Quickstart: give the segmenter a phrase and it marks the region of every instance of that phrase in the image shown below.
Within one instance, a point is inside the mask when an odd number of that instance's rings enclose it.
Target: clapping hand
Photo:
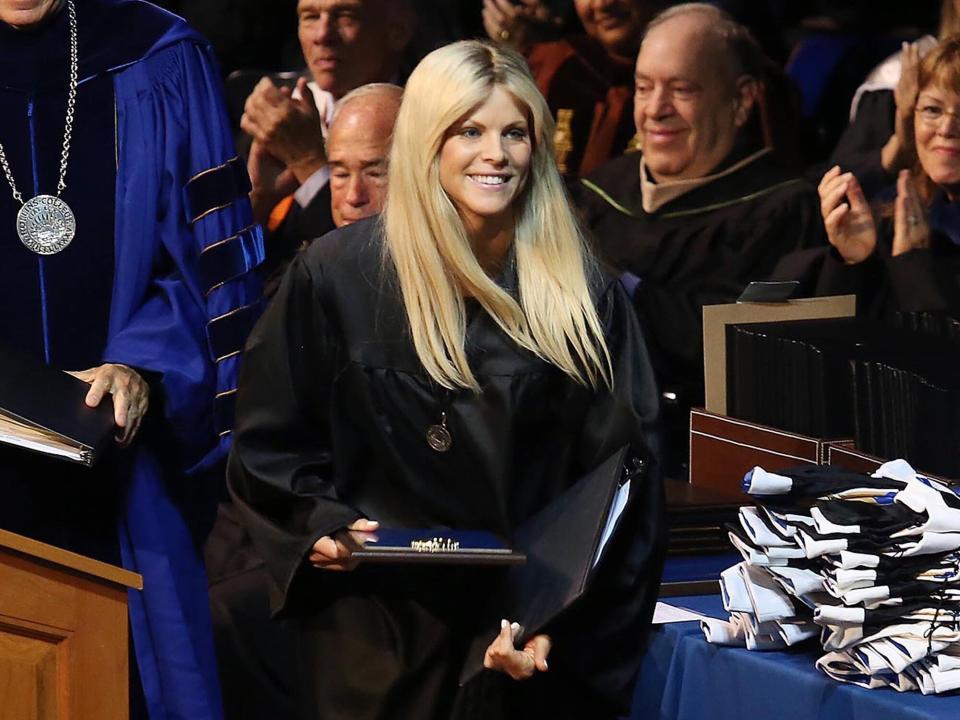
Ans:
[[[877,236],[876,227],[870,207],[857,180],[852,173],[841,173],[839,166],[835,166],[824,175],[818,187],[821,206],[821,212],[829,241],[848,265],[858,263],[868,258],[875,251]]]
[[[295,175],[298,182],[302,183],[327,163],[322,131],[321,118],[313,96],[304,77],[298,80],[296,94],[287,87],[278,87],[267,77],[260,80],[246,101],[240,125],[243,130],[261,145],[261,149],[284,164]]]
[[[250,200],[253,207],[255,222],[265,224],[273,207],[285,197],[295,192],[300,184],[290,168],[270,154],[260,140],[254,140],[250,149],[247,166],[252,188]]]
[[[911,164],[915,158],[914,125],[914,112],[918,94],[918,76],[920,57],[920,49],[918,43],[903,42],[901,54],[901,70],[899,79],[894,91],[894,97],[896,108],[894,133],[881,150],[881,165],[889,172],[894,172]]]
[[[919,89],[919,74],[920,52],[918,43],[906,43],[902,44],[901,59],[901,70],[899,79],[894,91],[894,96],[896,107],[897,133],[906,147],[913,147],[913,116]]]
[[[929,228],[926,218],[926,212],[919,198],[909,170],[901,170],[898,176],[897,189],[897,195],[894,208],[894,235],[891,255],[896,256],[915,250],[929,247]]]
[[[491,39],[518,50],[523,51],[537,40],[537,35],[542,35],[544,30],[552,25],[558,27],[557,19],[551,17],[550,9],[540,0],[520,0],[516,3],[512,0],[484,0],[482,12],[484,28]]]

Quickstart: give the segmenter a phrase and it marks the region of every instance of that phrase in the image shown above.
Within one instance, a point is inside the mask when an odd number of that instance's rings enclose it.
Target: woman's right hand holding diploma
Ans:
[[[315,542],[308,557],[309,561],[315,568],[338,571],[346,571],[354,569],[357,563],[352,557],[353,551],[361,547],[368,541],[377,539],[375,533],[379,526],[378,522],[362,518],[355,521],[344,529],[333,534],[323,536]]]
[[[504,672],[515,680],[524,680],[533,676],[536,671],[546,672],[548,668],[547,657],[551,648],[551,640],[549,636],[541,634],[535,635],[528,640],[522,650],[516,649],[515,642],[521,630],[519,623],[511,623],[504,619],[501,623],[501,632],[486,650],[483,663],[485,668]]]

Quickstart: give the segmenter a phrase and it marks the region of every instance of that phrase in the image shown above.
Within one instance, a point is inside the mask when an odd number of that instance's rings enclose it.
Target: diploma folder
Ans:
[[[108,397],[95,408],[88,407],[84,401],[91,385],[62,371],[29,360],[8,349],[0,349],[0,443],[17,446],[91,467],[101,450],[108,445],[114,434],[115,427],[112,403]]]
[[[364,562],[392,563],[510,565],[523,564],[526,560],[526,556],[509,548],[500,537],[488,532],[439,529],[411,529],[381,528],[374,532],[378,540],[368,542],[360,549],[353,551],[351,557]]]
[[[607,542],[611,539],[626,504],[631,482],[644,482],[645,466],[636,472],[628,472],[626,468],[629,446],[624,446],[544,508],[521,525],[513,537],[515,547],[527,555],[527,564],[508,569],[498,598],[491,598],[493,615],[487,620],[490,632],[479,637],[472,645],[460,676],[460,685],[465,684],[483,669],[483,659],[486,649],[499,632],[501,617],[522,625],[518,645],[541,631],[586,592],[593,570],[601,558]]]

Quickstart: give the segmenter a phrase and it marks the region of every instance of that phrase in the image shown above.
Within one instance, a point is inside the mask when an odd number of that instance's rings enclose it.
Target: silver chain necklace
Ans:
[[[76,227],[75,217],[69,206],[59,197],[66,186],[65,178],[67,170],[78,80],[77,20],[73,0],[66,0],[69,18],[70,40],[70,70],[67,106],[58,185],[56,196],[40,194],[25,202],[17,188],[2,145],[0,143],[0,162],[14,198],[21,206],[17,216],[17,234],[24,245],[33,252],[43,255],[50,255],[62,251],[74,238]]]

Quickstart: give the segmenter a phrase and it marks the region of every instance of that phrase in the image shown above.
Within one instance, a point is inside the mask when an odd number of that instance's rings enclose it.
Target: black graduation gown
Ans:
[[[770,155],[763,156],[735,172],[677,198],[651,214],[643,211],[639,179],[640,153],[615,159],[573,187],[574,195],[599,256],[617,270],[640,278],[633,299],[662,393],[675,393],[676,400],[663,403],[664,469],[669,474],[682,474],[687,445],[688,410],[704,402],[702,332],[702,306],[734,302],[750,281],[770,279],[781,257],[800,248],[826,244],[816,191],[807,181],[783,171]],[[716,171],[733,163],[726,161]]]
[[[264,279],[264,296],[271,297],[275,293],[286,269],[294,257],[315,239],[324,235],[335,228],[332,216],[330,187],[329,182],[317,191],[306,207],[302,207],[294,200],[286,216],[278,227],[265,238],[266,256],[258,271]]]
[[[858,316],[914,325],[944,332],[943,321],[949,318],[960,320],[960,246],[937,227],[935,220],[931,219],[930,247],[892,256],[893,224],[892,219],[884,219],[878,223],[878,242],[876,251],[864,261],[853,265],[847,265],[831,246],[799,253],[784,264],[784,270],[806,283],[816,295],[856,294]],[[954,229],[954,234],[960,234],[960,229]]]
[[[617,282],[598,281],[596,299],[615,368],[614,392],[593,392],[574,383],[559,370],[514,346],[481,309],[470,312],[466,349],[483,393],[443,391],[428,379],[413,350],[397,282],[384,258],[376,217],[327,234],[295,260],[273,302],[249,340],[239,392],[235,438],[228,476],[230,490],[278,589],[276,607],[299,619],[308,702],[320,718],[402,718],[499,717],[504,694],[542,694],[544,718],[554,700],[596,698],[596,712],[625,711],[658,583],[662,547],[661,488],[655,472],[634,490],[621,529],[597,571],[591,591],[555,630],[550,672],[533,682],[514,685],[499,674],[486,673],[457,695],[456,679],[477,618],[496,605],[485,571],[418,570],[363,567],[346,574],[312,569],[304,560],[314,541],[365,515],[387,526],[475,528],[506,535],[625,442],[644,454],[644,428],[656,411],[650,368],[633,315]],[[444,412],[454,442],[448,453],[436,453],[423,436]],[[507,708],[518,710],[526,699],[513,698]]]
[[[884,170],[881,161],[881,150],[894,132],[896,107],[893,92],[889,90],[878,90],[863,93],[856,117],[845,130],[831,156],[829,165],[839,165],[844,172],[854,172],[868,199],[896,181],[896,174]]]

